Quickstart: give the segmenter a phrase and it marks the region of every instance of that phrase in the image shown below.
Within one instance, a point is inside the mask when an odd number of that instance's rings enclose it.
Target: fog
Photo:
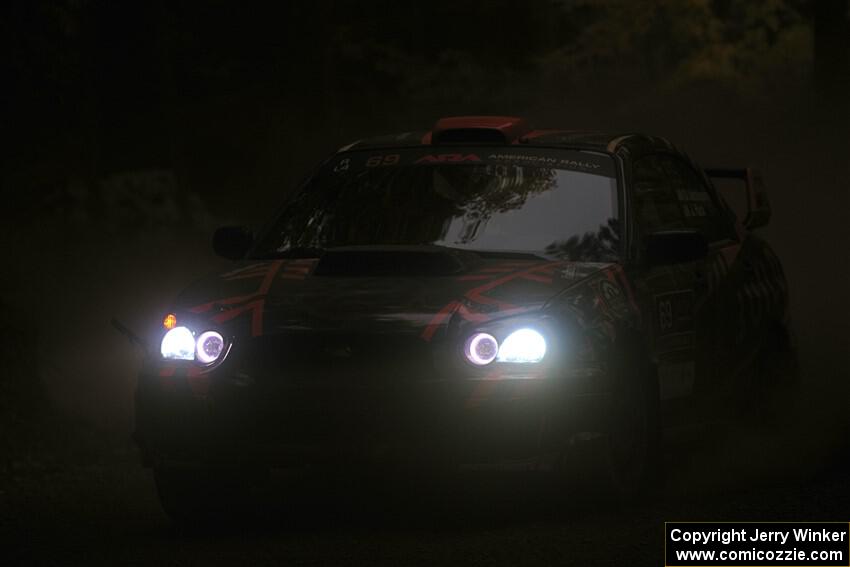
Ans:
[[[648,133],[667,137],[703,166],[756,166],[763,172],[773,209],[772,222],[760,231],[781,258],[789,282],[792,318],[804,374],[797,443],[819,467],[847,458],[850,345],[848,245],[850,241],[850,108],[846,5],[829,1],[833,22],[807,2],[714,2],[697,9],[690,3],[642,1],[621,6],[606,2],[441,2],[402,10],[390,2],[301,4],[263,13],[224,3],[158,3],[146,8],[47,0],[13,3],[5,28],[12,40],[6,99],[9,147],[4,158],[0,239],[4,252],[0,292],[3,369],[1,410],[11,436],[27,418],[48,412],[128,445],[132,426],[132,397],[141,351],[109,325],[113,316],[142,336],[156,328],[174,296],[190,281],[231,264],[213,255],[210,243],[213,228],[227,223],[259,226],[320,160],[346,143],[372,135],[427,129],[441,116],[489,114],[524,116],[535,127]],[[715,452],[731,456],[728,483],[755,460],[742,456],[757,446],[765,454],[757,476],[772,466],[794,468],[770,459],[771,449],[788,450],[789,440],[742,437]],[[40,434],[37,423],[25,441],[36,448]],[[20,442],[5,440],[5,447],[20,449]]]

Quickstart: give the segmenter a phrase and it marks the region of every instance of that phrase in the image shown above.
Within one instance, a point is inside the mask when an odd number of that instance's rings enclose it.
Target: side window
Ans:
[[[732,226],[726,212],[718,207],[702,177],[687,163],[679,159],[670,158],[678,198],[688,227],[702,232],[711,243],[735,237]]]
[[[658,155],[652,155],[637,160],[634,165],[634,199],[638,224],[643,235],[658,231],[682,229],[687,228],[684,215],[679,204],[674,185],[665,163],[664,156]]]
[[[640,159],[634,165],[636,215],[644,234],[656,231],[689,228],[702,232],[711,243],[733,237],[732,228],[724,212],[717,207],[700,175],[684,161],[671,155],[657,154]]]

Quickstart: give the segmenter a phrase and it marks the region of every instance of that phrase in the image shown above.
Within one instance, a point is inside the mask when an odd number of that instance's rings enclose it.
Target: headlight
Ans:
[[[496,358],[499,348],[497,340],[491,334],[480,332],[472,335],[466,342],[465,351],[466,358],[472,363],[479,366],[488,364]]]
[[[182,326],[173,328],[166,333],[161,342],[161,353],[163,357],[167,359],[186,360],[194,360],[195,356],[196,345],[193,333],[187,328]]]
[[[224,340],[221,334],[215,331],[205,331],[199,336],[196,342],[196,354],[198,361],[209,365],[220,357],[224,349]]]
[[[187,327],[181,326],[170,329],[164,336],[161,343],[161,353],[164,359],[179,360],[196,360],[203,364],[210,364],[218,360],[225,351],[225,342],[223,337],[219,332],[211,330],[204,331],[197,336]]]
[[[535,363],[541,361],[545,355],[547,347],[546,342],[542,334],[530,328],[524,328],[513,332],[504,340],[498,351],[497,361],[501,362],[520,363]]]

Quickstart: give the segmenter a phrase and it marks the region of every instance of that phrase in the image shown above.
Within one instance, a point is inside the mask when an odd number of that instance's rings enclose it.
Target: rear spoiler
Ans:
[[[753,168],[708,168],[704,170],[706,175],[711,179],[739,180],[744,183],[746,194],[746,213],[742,222],[745,227],[750,230],[768,225],[771,217],[771,209],[763,179],[759,171]]]

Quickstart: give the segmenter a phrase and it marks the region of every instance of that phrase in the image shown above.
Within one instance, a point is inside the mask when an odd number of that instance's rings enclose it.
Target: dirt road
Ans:
[[[646,503],[623,506],[553,497],[551,489],[534,474],[464,475],[448,486],[407,482],[365,483],[343,475],[334,486],[319,482],[277,480],[269,494],[270,510],[261,525],[244,526],[238,516],[220,530],[183,531],[173,526],[159,508],[151,472],[140,467],[131,445],[118,445],[102,451],[82,455],[14,461],[0,496],[0,532],[4,565],[271,565],[647,565],[662,565],[664,520],[848,520],[850,513],[850,475],[822,452],[807,448],[806,440],[738,434],[719,445],[667,455],[668,482],[662,494]]]

